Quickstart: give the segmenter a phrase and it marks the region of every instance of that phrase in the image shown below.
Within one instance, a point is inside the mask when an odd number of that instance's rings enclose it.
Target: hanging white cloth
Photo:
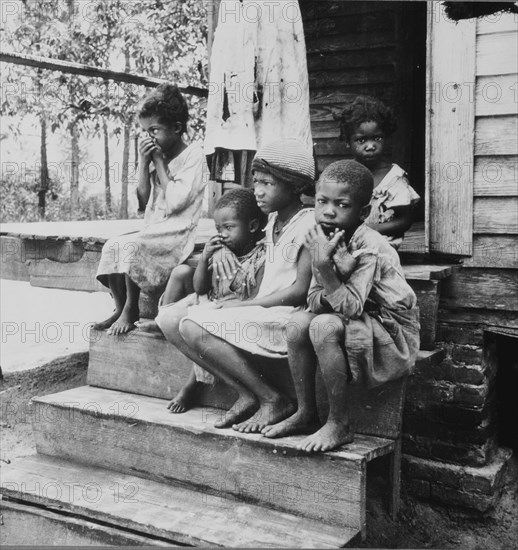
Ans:
[[[303,25],[298,1],[286,0],[275,2],[267,0],[222,0],[220,7],[212,52],[205,144],[205,152],[208,156],[218,148],[233,150],[257,150],[269,142],[283,138],[295,138],[312,149],[309,104],[309,88]]]

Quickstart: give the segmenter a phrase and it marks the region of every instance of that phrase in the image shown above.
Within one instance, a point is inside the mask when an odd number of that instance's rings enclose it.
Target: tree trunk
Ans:
[[[103,117],[103,124],[104,146],[104,160],[105,168],[104,166],[105,178],[105,205],[106,213],[109,214],[112,208],[111,201],[110,174],[110,161],[109,144],[108,127],[107,123],[106,118]]]
[[[124,125],[123,138],[123,154],[122,163],[121,180],[122,186],[121,193],[120,218],[124,219],[128,219],[128,194],[129,172],[130,139],[131,121],[126,120]]]
[[[47,152],[47,142],[46,123],[45,114],[40,114],[41,130],[40,153],[40,182],[38,190],[38,213],[41,221],[45,221],[46,207],[46,197],[49,187],[48,165]]]
[[[71,175],[70,187],[71,209],[71,218],[75,219],[79,211],[79,137],[77,127],[75,121],[71,125],[71,144],[72,152]]]
[[[120,218],[124,219],[128,219],[128,194],[129,172],[130,139],[131,122],[131,118],[128,116],[124,118],[123,145],[123,156],[122,161],[121,182],[122,186],[121,191]],[[130,72],[130,56],[127,48],[125,51],[125,68],[126,72]]]

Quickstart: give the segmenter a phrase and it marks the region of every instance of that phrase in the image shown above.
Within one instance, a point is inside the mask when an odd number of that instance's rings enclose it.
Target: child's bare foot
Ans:
[[[278,423],[266,426],[261,431],[265,437],[271,438],[284,437],[289,435],[313,433],[320,425],[318,418],[316,414],[302,412],[298,410],[293,415]]]
[[[214,424],[214,428],[229,428],[242,419],[251,417],[257,408],[257,402],[253,395],[242,394],[234,404],[229,411],[227,411],[222,419]]]
[[[280,397],[274,402],[263,403],[254,415],[246,421],[239,424],[235,424],[231,427],[237,431],[244,433],[257,433],[262,431],[268,425],[277,423],[291,415],[295,410],[295,405],[290,401],[284,397]]]
[[[162,334],[162,332],[158,325],[154,319],[143,319],[145,320],[140,320],[134,323],[138,330],[145,332],[154,333],[158,333]]]
[[[304,440],[298,447],[299,449],[309,453],[310,452],[323,452],[332,450],[338,447],[352,442],[354,438],[354,434],[351,430],[349,424],[346,424],[332,421],[328,421],[321,429]]]
[[[92,328],[96,330],[104,330],[110,328],[116,320],[120,318],[121,312],[116,310],[109,318],[103,321],[96,323],[92,325]]]
[[[138,308],[130,309],[124,308],[120,316],[111,326],[108,330],[108,334],[114,335],[118,335],[127,333],[136,328],[135,323],[139,318],[139,313]]]
[[[185,412],[191,408],[193,403],[194,394],[197,386],[197,381],[192,384],[187,384],[183,387],[181,389],[175,397],[168,403],[167,407],[171,413],[181,413]]]

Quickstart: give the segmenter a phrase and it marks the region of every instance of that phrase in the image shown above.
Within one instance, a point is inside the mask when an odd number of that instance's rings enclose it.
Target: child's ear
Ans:
[[[249,222],[249,227],[250,233],[255,233],[258,231],[259,227],[260,224],[258,219],[254,219]]]
[[[371,209],[371,205],[369,204],[365,206],[364,206],[361,211],[360,214],[360,218],[362,221],[366,221],[364,220],[367,219],[370,214]]]
[[[183,124],[180,122],[175,122],[174,125],[174,129],[175,133],[180,134],[182,133],[183,128]]]

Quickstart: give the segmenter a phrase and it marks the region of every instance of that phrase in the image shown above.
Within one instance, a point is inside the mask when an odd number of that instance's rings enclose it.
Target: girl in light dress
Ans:
[[[419,202],[420,197],[410,185],[405,171],[399,166],[388,161],[384,156],[387,140],[396,128],[396,121],[391,109],[377,99],[366,96],[357,96],[343,111],[340,118],[341,138],[345,141],[355,160],[367,167],[372,173],[374,180],[374,191],[370,202],[371,211],[365,223],[385,236],[394,248],[398,249],[402,242],[404,234],[412,224],[415,205]]]
[[[137,193],[141,210],[145,208],[144,228],[140,231],[110,239],[104,244],[96,278],[110,290],[115,302],[115,312],[107,319],[94,325],[97,330],[107,329],[112,335],[122,334],[134,329],[139,317],[138,303],[140,291],[157,294],[163,291],[173,268],[187,259],[193,250],[196,230],[201,211],[205,184],[203,173],[205,162],[202,148],[198,143],[187,144],[183,139],[188,117],[187,105],[177,86],[162,84],[150,93],[144,100],[139,112],[140,127],[147,134],[139,143],[139,180]]]
[[[304,208],[299,196],[312,190],[314,186],[314,162],[312,154],[304,145],[295,140],[279,140],[260,149],[253,161],[254,192],[258,207],[270,216],[265,231],[265,248],[266,254],[263,278],[255,297],[245,301],[231,300],[223,302],[218,309],[201,304],[189,308],[187,315],[180,319],[171,309],[161,312],[159,324],[165,336],[186,355],[206,370],[224,381],[237,392],[238,398],[231,409],[214,425],[219,428],[231,427],[241,432],[258,432],[267,425],[281,420],[294,412],[294,404],[261,377],[254,364],[254,356],[273,358],[287,358],[287,344],[290,328],[290,316],[304,308],[311,278],[310,257],[303,244],[307,232],[314,224],[313,209]]]

